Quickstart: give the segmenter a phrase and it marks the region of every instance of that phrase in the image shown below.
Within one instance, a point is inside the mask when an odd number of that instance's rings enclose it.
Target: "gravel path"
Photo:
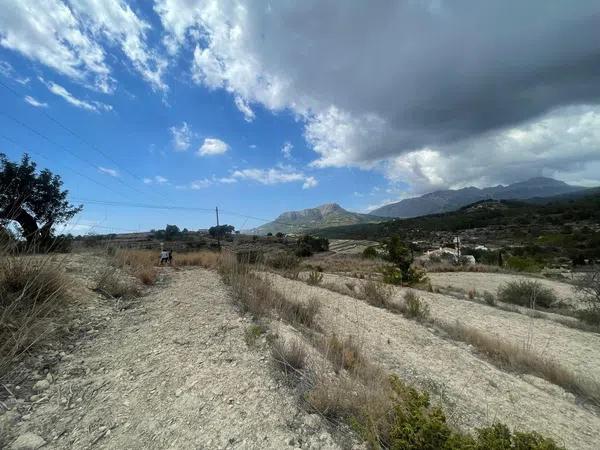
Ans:
[[[138,307],[119,313],[111,309],[110,325],[78,351],[64,357],[53,373],[30,414],[15,425],[14,436],[33,442],[36,436],[47,442],[46,448],[161,449],[165,448],[194,449],[338,448],[318,417],[301,411],[288,391],[271,372],[267,350],[250,350],[244,341],[244,330],[249,323],[231,306],[227,291],[216,273],[200,269],[171,272],[167,286],[155,287]]]
[[[292,298],[305,299],[313,297],[319,300],[322,306],[319,316],[320,322],[325,330],[344,336],[350,334],[360,341],[366,354],[389,370],[428,389],[441,399],[450,413],[451,421],[467,429],[489,424],[495,421],[500,421],[520,430],[537,430],[574,449],[597,449],[600,418],[592,412],[577,404],[573,395],[539,378],[506,373],[478,357],[469,346],[444,339],[426,327],[385,310],[374,307],[350,297],[275,275],[266,275],[273,279],[277,288]],[[493,315],[495,311],[490,309],[489,314]]]

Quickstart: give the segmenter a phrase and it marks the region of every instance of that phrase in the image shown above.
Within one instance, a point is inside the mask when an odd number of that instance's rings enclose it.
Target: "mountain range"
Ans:
[[[260,234],[275,233],[279,232],[288,233],[299,233],[318,228],[323,228],[337,226],[379,222],[386,219],[372,215],[349,212],[336,203],[328,203],[317,207],[296,211],[284,212],[273,221],[256,228],[251,231]]]
[[[369,213],[374,216],[396,218],[408,218],[452,211],[475,202],[488,199],[502,200],[513,199],[521,200],[548,197],[572,193],[584,190],[582,187],[570,185],[561,181],[544,177],[537,177],[521,182],[514,183],[506,186],[501,185],[484,188],[469,187],[455,190],[442,190],[429,193],[418,197],[406,199],[377,208]]]

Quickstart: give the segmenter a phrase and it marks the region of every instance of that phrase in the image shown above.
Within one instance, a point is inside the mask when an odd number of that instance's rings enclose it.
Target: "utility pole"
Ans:
[[[219,251],[221,249],[220,238],[219,220],[219,216],[218,207],[215,207],[216,214],[217,230],[217,237]]]

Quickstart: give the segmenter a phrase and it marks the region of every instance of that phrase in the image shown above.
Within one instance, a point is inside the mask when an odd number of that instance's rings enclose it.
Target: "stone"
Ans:
[[[41,392],[49,388],[50,387],[50,383],[48,380],[44,379],[38,381],[33,385],[33,389],[38,392]]]
[[[28,432],[21,435],[11,444],[10,449],[13,450],[35,450],[41,447],[46,444],[43,438],[36,434],[31,432]]]

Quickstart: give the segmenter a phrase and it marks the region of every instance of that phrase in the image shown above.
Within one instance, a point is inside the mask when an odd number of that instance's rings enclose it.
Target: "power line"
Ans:
[[[126,198],[126,196],[122,193],[113,189],[109,186],[96,180],[81,172],[69,166],[63,164],[63,167],[82,177],[110,191]],[[21,147],[24,152],[28,152],[38,156],[46,160],[51,161],[51,159],[38,151],[34,151],[30,149],[27,149],[22,145],[17,142],[13,139],[7,136],[0,132],[0,137],[18,147]]]
[[[121,170],[142,183],[143,179],[133,173],[126,168],[123,167],[109,155],[94,144],[90,142],[78,133],[42,109],[41,112],[44,116],[76,138],[81,142],[89,147],[101,155]],[[50,139],[17,119],[16,119],[8,114],[0,112],[0,113],[36,134],[52,143]],[[20,99],[23,95],[0,80],[0,85],[13,94],[16,98]],[[76,157],[87,162],[77,154],[56,143],[53,144],[63,148],[67,151],[67,152]],[[147,195],[143,192],[138,190],[133,187],[126,184],[123,180],[118,180],[123,184],[131,188],[144,195]],[[168,198],[162,193],[153,190],[153,192],[168,200]],[[95,165],[91,164],[94,169],[98,169]]]

